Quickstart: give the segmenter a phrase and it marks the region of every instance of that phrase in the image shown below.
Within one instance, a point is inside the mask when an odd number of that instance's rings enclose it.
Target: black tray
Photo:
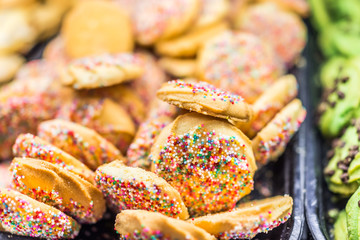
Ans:
[[[267,234],[259,234],[253,239],[260,240],[273,240],[277,239],[286,240],[291,240],[306,239],[304,205],[305,175],[304,177],[306,148],[307,127],[303,124],[299,131],[290,142],[284,154],[276,163],[272,163],[261,169],[255,174],[255,184],[256,191],[253,191],[250,196],[245,198],[244,200],[256,199],[269,197],[267,189],[270,189],[271,195],[281,195],[288,194],[293,197],[294,201],[293,212],[292,216],[288,221]],[[76,239],[97,239],[101,240],[114,239],[120,239],[114,230],[115,215],[108,212],[103,220],[94,225],[83,225],[80,234]],[[299,82],[299,95],[303,102],[307,102],[307,88],[306,81],[308,65],[301,67],[292,69],[290,72],[296,76]],[[28,60],[40,58],[45,42],[34,48],[29,55]],[[34,239],[36,238],[25,237],[14,235],[8,233],[0,232],[0,240],[10,239],[15,240]]]

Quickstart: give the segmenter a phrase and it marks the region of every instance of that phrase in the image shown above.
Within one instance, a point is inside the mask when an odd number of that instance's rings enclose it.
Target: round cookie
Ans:
[[[229,12],[230,8],[230,4],[229,0],[203,0],[202,7],[200,14],[198,18],[192,27],[191,30],[198,30],[215,24],[220,22],[226,18]]]
[[[199,0],[174,0],[170,1],[166,0],[148,0],[146,1],[136,1],[133,13],[133,25],[136,41],[142,45],[151,45],[158,41],[175,37],[188,29],[195,19],[200,10],[201,5]]]
[[[254,159],[250,140],[239,130],[231,124],[223,120],[194,113],[189,113],[180,116],[172,123],[164,128],[156,140],[151,150],[151,158],[153,162],[152,170],[178,190],[190,212],[190,215],[203,215],[233,208],[238,200],[250,193],[253,187],[253,175],[256,169],[256,165]]]
[[[38,136],[63,150],[81,161],[91,169],[94,170],[99,166],[103,164],[114,160],[123,158],[120,151],[111,143],[102,137],[95,131],[78,124],[71,122],[58,119],[47,121],[41,123],[38,128]]]
[[[115,230],[120,234],[122,239],[156,239],[179,240],[215,240],[216,238],[212,236],[202,229],[197,227],[190,223],[180,220],[167,217],[159,213],[140,210],[125,210],[117,215],[115,225]]]
[[[10,169],[12,173],[12,186],[14,189],[39,201],[54,207],[73,217],[82,223],[95,223],[101,219],[106,209],[106,204],[101,192],[92,184],[78,176],[56,165],[42,160],[19,158],[15,158],[12,162]]]
[[[287,144],[290,140],[292,136],[296,133],[299,128],[301,124],[305,119],[306,115],[306,111],[302,105],[302,102],[298,99],[294,99],[281,110],[256,136],[253,140],[252,143],[256,161],[259,165],[263,165],[270,161],[275,161],[285,150]]]
[[[69,63],[62,72],[61,79],[63,84],[71,86],[76,89],[89,89],[110,86],[124,82],[141,76],[144,71],[142,65],[141,60],[134,55],[122,53],[123,54],[105,54],[92,57],[88,57],[74,60]]]
[[[65,44],[62,36],[60,35],[59,35],[53,39],[46,45],[44,50],[43,53],[43,58],[48,61],[53,62],[67,63],[72,59],[66,54],[65,49]]]
[[[251,106],[245,102],[242,97],[219,89],[205,82],[197,82],[190,80],[186,81],[182,80],[175,80],[164,84],[157,93],[158,98],[169,103],[182,108],[204,114],[234,121],[240,121],[247,122],[252,118],[253,112]]]
[[[112,143],[123,153],[125,153],[135,134],[135,125],[127,112],[115,99],[113,100],[109,98],[86,96],[76,97],[63,105],[57,114],[57,118],[62,119],[80,124],[97,131],[99,134]]]
[[[52,239],[57,239],[61,238],[68,239],[74,239],[78,234],[81,226],[73,219],[62,212],[54,208],[13,190],[0,188],[0,225],[2,230],[19,235]]]
[[[24,58],[19,55],[13,54],[11,55],[0,55],[0,84],[7,82],[13,79],[16,74],[16,72],[20,69],[23,64],[25,60]]]
[[[53,79],[57,79],[59,75],[57,71],[56,66],[53,62],[47,60],[41,59],[36,59],[38,60],[33,60],[26,63],[17,71],[15,78],[17,80],[22,80],[26,81],[30,78],[36,78],[47,77]]]
[[[61,32],[65,43],[66,54],[72,58],[77,58],[100,54],[107,53],[131,52],[134,46],[132,29],[129,17],[126,12],[117,6],[117,4],[107,1],[82,1],[75,5],[75,6],[65,18],[63,24]]]
[[[251,239],[259,233],[266,233],[270,231],[288,220],[291,216],[293,203],[293,199],[289,196],[278,196],[265,199],[252,201],[240,205],[235,209],[231,211],[201,217],[189,220],[192,223],[196,226],[205,230],[216,237],[221,240],[234,239]]]
[[[0,0],[0,9],[5,8],[7,8],[22,7],[33,4],[37,1],[35,0]]]
[[[174,58],[164,57],[159,60],[159,64],[166,72],[172,76],[181,78],[186,77],[193,77],[195,76],[196,68],[196,60],[194,59],[186,59]]]
[[[257,0],[260,1],[269,2],[273,2],[280,6],[286,10],[289,10],[294,12],[304,17],[308,16],[310,11],[310,7],[307,1],[305,0]]]
[[[271,48],[254,35],[247,33],[233,32],[227,31],[207,41],[199,54],[197,61],[197,74],[200,79],[208,82],[222,89],[231,91],[245,98],[248,103],[253,103],[281,74],[283,70],[283,65],[279,64],[274,53]]]
[[[95,183],[94,179],[96,175],[91,170],[78,160],[72,156],[42,139],[31,134],[20,134],[17,138],[13,147],[13,155],[16,157],[31,158],[43,160],[57,165],[73,173],[78,175],[91,183]]]
[[[307,32],[306,26],[298,15],[281,9],[272,3],[265,3],[248,6],[239,16],[235,24],[237,29],[256,35],[271,46],[279,58],[289,66],[291,66],[299,57],[306,44]]]
[[[241,122],[237,122],[236,126],[241,130],[251,139],[280,111],[283,107],[296,97],[298,91],[298,87],[296,79],[293,75],[287,75],[282,77],[273,84],[253,103],[252,108],[254,111],[254,117],[250,121],[245,123]]]
[[[152,173],[139,168],[128,167],[118,160],[113,162],[99,167],[96,172],[96,178],[97,186],[103,193],[112,209],[117,213],[127,209],[139,209],[162,213],[171,217],[183,219],[189,218],[188,211],[184,204],[178,191],[175,189],[163,179]]]
[[[168,40],[164,40],[159,42],[155,45],[156,51],[158,54],[172,57],[193,57],[197,54],[199,50],[207,40],[220,34],[225,31],[229,29],[228,23],[224,21],[217,23],[210,26],[199,28],[201,29],[192,29],[187,33],[176,38],[173,38]]]

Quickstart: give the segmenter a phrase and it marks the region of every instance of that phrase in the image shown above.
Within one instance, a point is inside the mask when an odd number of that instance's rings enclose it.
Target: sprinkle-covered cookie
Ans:
[[[244,132],[249,138],[253,138],[283,107],[296,97],[298,90],[297,82],[293,75],[287,75],[282,77],[273,84],[253,103],[252,108],[254,111],[254,116],[249,122],[245,123],[241,122],[237,122],[236,126]]]
[[[12,162],[10,169],[12,173],[12,187],[16,190],[37,200],[54,207],[77,219],[80,223],[94,223],[101,219],[106,209],[105,202],[101,192],[92,184],[76,175],[54,164],[41,160],[15,158]]]
[[[31,134],[21,134],[17,138],[13,147],[13,153],[15,157],[32,158],[36,159],[40,159],[48,162],[53,163],[67,170],[80,176],[91,183],[94,183],[95,174],[86,166],[78,160],[72,156],[51,144],[42,139]]]
[[[246,122],[250,120],[253,114],[253,112],[249,104],[246,103],[242,97],[220,89],[215,87],[212,85],[205,82],[188,81],[180,80],[174,80],[176,81],[171,81],[163,85],[158,91],[157,96],[162,100],[182,108],[204,114],[236,121],[242,121]]]
[[[207,41],[199,54],[197,61],[197,74],[200,79],[208,82],[222,89],[230,91],[240,95],[249,103],[254,102],[278,77],[282,73],[283,65],[279,64],[273,51],[269,46],[253,34],[227,31]]]
[[[96,88],[114,85],[139,77],[140,77],[144,70],[142,66],[141,60],[134,55],[125,53],[121,54],[112,54],[114,55],[107,54],[73,60],[69,64],[64,70],[61,75],[62,83],[66,85],[70,85],[76,89],[83,89]]]
[[[277,196],[266,199],[253,201],[239,205],[238,207],[230,211],[188,220],[196,226],[201,228],[213,235],[222,240],[233,239],[250,239],[254,237],[259,233],[266,233],[277,227],[281,224],[285,222],[290,218],[292,213],[293,199],[288,196]]]
[[[117,215],[115,225],[115,230],[121,235],[121,239],[127,240],[136,239],[150,240],[153,239],[180,240],[213,240],[217,239],[202,229],[197,227],[190,223],[180,220],[167,217],[159,213],[140,210],[125,210]]]
[[[302,103],[299,99],[295,99],[283,108],[256,136],[253,140],[252,143],[255,156],[256,162],[261,165],[265,164],[269,161],[273,161],[277,159],[285,150],[287,144],[290,140],[292,136],[296,133],[302,123],[305,119],[306,115],[306,111],[302,105]]]
[[[19,55],[13,54],[5,55],[1,55],[0,53],[0,84],[7,82],[13,79],[16,74],[16,73],[24,62],[25,61],[24,58]]]
[[[57,119],[44,122],[41,123],[38,128],[38,136],[58,147],[81,161],[91,169],[95,170],[99,166],[103,164],[114,160],[123,158],[120,151],[116,147],[93,130],[72,122]]]
[[[201,215],[230,209],[235,207],[236,202],[244,196],[250,193],[253,188],[253,177],[256,167],[250,141],[243,133],[230,123],[219,119],[194,113],[189,113],[179,117],[172,123],[164,128],[157,138],[151,151],[151,158],[153,162],[152,170],[157,174],[168,182],[179,191],[186,205],[189,209],[191,215]]]
[[[128,167],[124,165],[119,161],[116,161],[99,167],[96,173],[96,182],[98,187],[103,193],[112,209],[116,212],[120,212],[127,209],[139,209],[162,213],[168,216],[176,218],[185,219],[189,217],[187,209],[180,196],[179,192],[175,189],[163,179],[152,173],[139,168]]]
[[[73,219],[62,212],[50,206],[35,200],[27,196],[12,190],[0,188],[0,221],[1,229],[11,233],[25,236],[36,237],[51,239],[57,239],[61,238],[68,239],[74,239],[78,234],[81,226]]]

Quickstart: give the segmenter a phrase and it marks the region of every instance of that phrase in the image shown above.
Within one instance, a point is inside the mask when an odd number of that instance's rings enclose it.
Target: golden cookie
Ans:
[[[22,7],[33,4],[37,1],[35,0],[0,0],[0,8],[7,8]]]
[[[201,217],[189,220],[192,223],[196,226],[205,230],[219,239],[250,239],[254,237],[259,233],[267,232],[287,221],[291,216],[293,203],[293,199],[288,196],[277,196],[266,199],[252,201],[247,203],[241,204],[235,209],[231,211]]]
[[[146,1],[136,1],[133,14],[133,21],[136,41],[143,45],[151,45],[158,41],[171,38],[176,36],[187,30],[195,19],[200,10],[200,0],[148,0]]]
[[[25,60],[24,58],[19,55],[13,54],[11,55],[0,55],[0,84],[12,80],[16,74],[16,72],[20,69],[23,64]]]
[[[124,153],[125,153],[135,134],[135,126],[130,116],[123,107],[112,99],[100,97],[88,97],[84,96],[79,98],[77,97],[64,104],[56,116],[58,118],[74,122],[85,126],[89,128],[93,129],[106,139],[112,143]]]
[[[16,157],[30,158],[39,159],[55,164],[73,173],[78,175],[91,183],[95,183],[94,179],[96,175],[91,170],[78,160],[72,156],[40,138],[35,136],[31,134],[20,134],[17,138],[13,147],[13,155]]]
[[[116,159],[121,159],[123,158],[119,150],[112,144],[102,137],[95,131],[78,124],[58,119],[54,120],[46,121],[40,124],[38,128],[38,136],[53,144],[81,161],[91,169],[95,170],[99,166],[105,163],[110,162]]]
[[[284,152],[287,144],[290,140],[292,136],[296,133],[301,124],[304,120],[306,116],[306,110],[303,108],[302,103],[299,99],[295,99],[287,105],[257,134],[252,143],[255,156],[256,162],[261,165],[266,164],[268,161],[275,160]]]
[[[246,33],[241,33],[227,31],[213,38],[206,42],[197,59],[197,74],[201,80],[207,81],[215,86],[225,90],[231,91],[245,98],[248,103],[254,102],[278,77],[282,73],[283,65],[278,63],[275,55],[271,48],[254,35]]]
[[[200,28],[208,27],[212,25],[220,22],[226,18],[228,13],[230,9],[230,5],[229,0],[203,0],[202,8],[200,14],[200,15],[192,27],[191,31],[202,29]]]
[[[0,188],[0,228],[3,230],[11,233],[25,236],[36,237],[51,239],[57,239],[61,238],[68,239],[74,239],[78,234],[81,226],[73,219],[62,212],[54,208],[13,190]]]
[[[216,238],[209,234],[204,230],[184,221],[167,217],[159,213],[140,210],[124,210],[116,216],[115,230],[121,235],[121,239],[156,239],[179,240],[215,240]]]
[[[156,140],[151,151],[151,158],[153,162],[152,170],[157,174],[168,182],[179,191],[186,205],[189,209],[191,215],[202,215],[229,209],[233,208],[238,200],[250,193],[253,187],[253,177],[256,167],[250,141],[241,131],[231,124],[223,120],[194,113],[189,113],[180,116],[172,123],[164,128]]]
[[[134,46],[132,29],[129,17],[124,10],[120,8],[114,3],[107,1],[81,1],[71,10],[64,20],[62,28],[62,34],[65,44],[66,53],[72,58],[77,58],[106,53],[132,52]]]
[[[298,88],[297,84],[296,79],[293,75],[287,75],[282,77],[269,87],[255,102],[252,106],[254,112],[254,116],[248,123],[237,122],[236,126],[241,130],[251,139],[280,111],[283,107],[296,97]]]
[[[196,60],[194,59],[186,59],[174,58],[164,57],[159,60],[159,64],[166,72],[172,76],[181,78],[184,77],[193,77],[195,76],[196,68]]]
[[[62,71],[61,78],[63,84],[71,86],[76,89],[87,89],[103,87],[115,85],[141,76],[144,70],[142,66],[141,60],[134,55],[130,54],[126,54],[106,54],[78,59],[71,61],[67,67]]]
[[[273,3],[265,3],[261,4],[252,5],[245,9],[238,17],[235,24],[237,29],[254,34],[259,37],[265,42],[271,45],[278,57],[289,66],[293,65],[294,61],[298,59],[302,51],[306,44],[307,32],[306,26],[298,15],[279,8]]]
[[[128,209],[139,209],[157,212],[176,218],[185,219],[189,218],[188,211],[180,196],[179,192],[175,189],[163,179],[152,173],[139,168],[128,167],[118,160],[113,162],[99,167],[96,172],[96,178],[97,186],[103,193],[112,209],[117,212]]]
[[[203,45],[207,40],[218,35],[227,30],[229,30],[228,24],[224,21],[210,26],[192,30],[181,36],[167,40],[161,41],[155,45],[156,51],[159,54],[172,57],[194,57],[198,51]]]
[[[41,160],[21,158],[15,158],[12,162],[10,169],[13,178],[12,182],[12,186],[14,189],[39,201],[54,207],[73,217],[82,223],[94,223],[101,219],[106,209],[105,201],[100,190],[99,190],[92,184],[78,176],[54,164]]]
[[[249,104],[246,103],[242,97],[219,89],[205,82],[200,82],[179,80],[175,80],[167,83],[162,86],[157,93],[157,96],[162,100],[179,107],[182,108],[204,114],[234,121],[239,121],[248,122],[252,117],[253,111]]]

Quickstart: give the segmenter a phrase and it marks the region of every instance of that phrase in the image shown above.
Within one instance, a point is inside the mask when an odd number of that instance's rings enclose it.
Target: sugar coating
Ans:
[[[45,211],[39,206],[34,206],[32,202],[28,201],[26,198],[22,198],[20,193],[17,197],[10,197],[7,193],[0,190],[0,218],[2,226],[8,231],[12,233],[17,234],[34,237],[39,237],[51,239],[66,238],[74,238],[78,234],[80,227],[75,221],[60,211],[54,209],[49,211]]]
[[[150,179],[147,181],[142,181],[135,178],[129,180],[125,178],[115,177],[105,173],[100,167],[96,172],[96,179],[97,186],[103,193],[110,207],[117,212],[128,209],[132,210],[137,209],[146,210],[154,212],[159,212],[171,217],[176,217],[183,212],[180,203],[177,199],[171,199],[164,188],[154,183]]]
[[[186,205],[190,210],[190,215],[204,215],[206,214],[234,208],[237,201],[245,195],[249,194],[253,187],[253,176],[249,169],[249,165],[245,153],[245,144],[240,143],[236,136],[229,136],[213,131],[209,131],[201,125],[195,130],[185,134],[177,136],[173,134],[169,136],[161,151],[158,159],[154,160],[155,173],[162,177],[179,191]]]
[[[136,230],[131,234],[120,235],[120,240],[132,240],[136,239],[147,240],[172,240],[171,236],[165,235],[159,230],[153,230],[143,225],[141,231],[137,230]],[[183,240],[189,240],[192,238],[186,238]]]

